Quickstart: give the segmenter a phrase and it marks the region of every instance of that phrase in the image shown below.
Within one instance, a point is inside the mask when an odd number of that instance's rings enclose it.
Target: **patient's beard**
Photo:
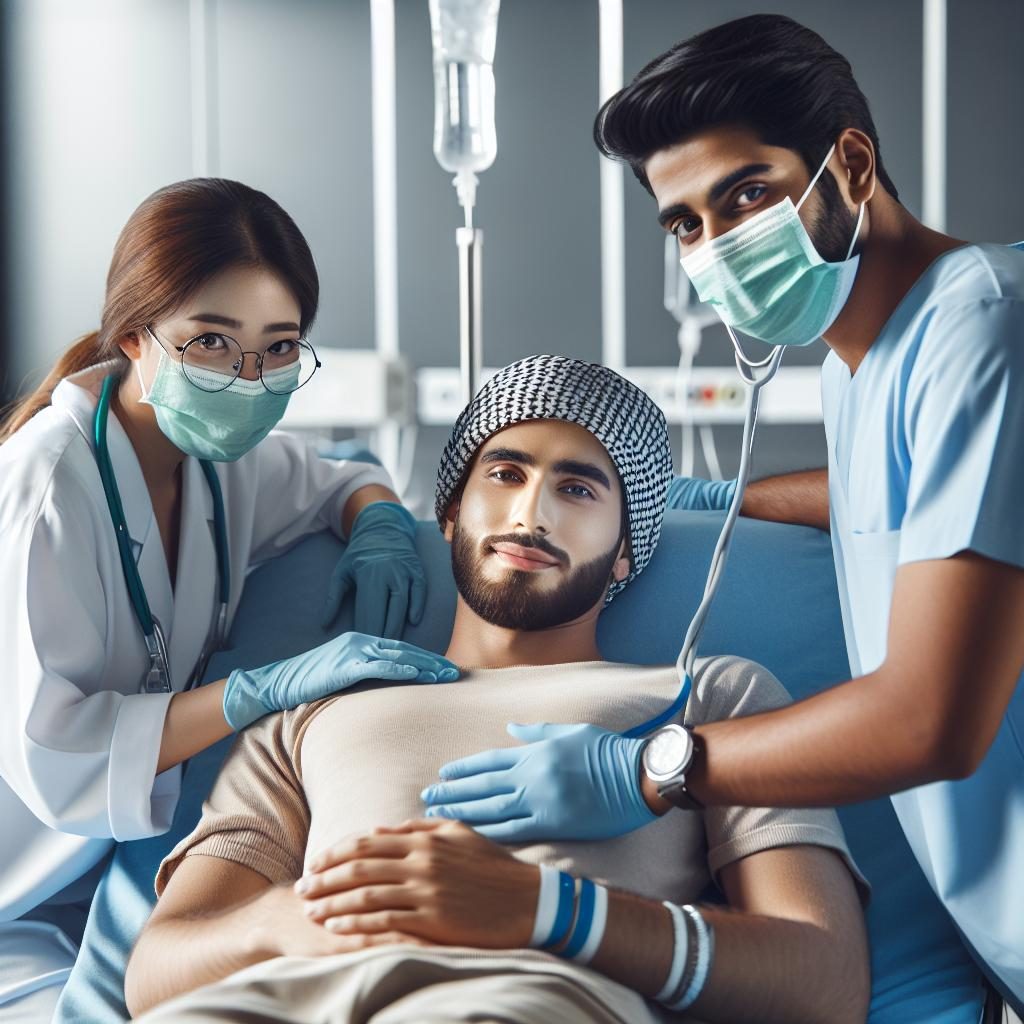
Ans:
[[[558,626],[578,618],[600,601],[610,583],[612,570],[618,555],[619,543],[607,553],[569,572],[561,584],[551,590],[537,587],[534,572],[509,569],[499,581],[487,580],[483,571],[484,546],[476,542],[464,532],[455,521],[452,540],[452,567],[457,590],[470,609],[483,620],[497,627],[522,631],[538,631]]]

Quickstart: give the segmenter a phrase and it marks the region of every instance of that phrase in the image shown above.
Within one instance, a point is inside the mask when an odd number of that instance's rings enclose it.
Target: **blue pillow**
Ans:
[[[710,614],[701,652],[738,654],[765,664],[798,699],[848,677],[848,671],[829,539],[817,530],[740,519],[721,590]],[[853,855],[875,889],[867,914],[872,951],[871,1024],[977,1024],[983,1000],[981,978],[943,908],[927,884],[903,836],[888,799],[843,808],[840,813]],[[204,798],[231,743],[230,737],[192,759],[185,774],[183,792],[171,830],[165,835],[120,846],[96,893],[81,952],[54,1019],[102,1023],[126,1020],[122,982],[130,949],[154,902],[152,882],[159,862],[196,824]],[[674,663],[686,625],[700,598],[723,513],[677,511],[668,513],[660,545],[646,571],[601,615],[598,639],[608,659],[641,664]],[[254,571],[247,582],[232,635],[233,649],[215,656],[208,677],[217,678],[237,666],[253,667],[316,646],[327,637],[317,625],[327,583],[342,545],[329,534],[319,534]],[[409,641],[441,652],[447,643],[456,604],[448,549],[435,524],[421,524],[417,541],[432,589],[423,622],[405,633]],[[347,629],[352,617],[350,600],[336,629]]]

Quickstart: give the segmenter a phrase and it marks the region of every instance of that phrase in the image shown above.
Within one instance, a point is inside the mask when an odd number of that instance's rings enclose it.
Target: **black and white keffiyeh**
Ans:
[[[478,449],[495,433],[523,421],[548,419],[568,421],[586,428],[601,442],[616,468],[624,491],[632,567],[625,581],[611,585],[608,601],[646,567],[658,542],[673,465],[666,420],[660,409],[645,392],[612,370],[598,364],[552,355],[534,355],[509,365],[492,377],[459,416],[440,461],[434,513],[443,529],[446,511]]]

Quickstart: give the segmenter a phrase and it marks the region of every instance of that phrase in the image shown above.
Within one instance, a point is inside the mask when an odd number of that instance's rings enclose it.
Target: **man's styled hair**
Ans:
[[[855,127],[869,137],[875,149],[877,179],[895,200],[899,193],[883,167],[876,129],[865,96],[855,81],[849,62],[813,31],[782,15],[759,14],[727,22],[674,45],[642,69],[631,83],[610,98],[596,115],[594,141],[603,155],[627,161],[640,182],[652,192],[643,165],[654,153],[679,143],[703,131],[723,125],[743,126],[755,132],[763,143],[797,151],[812,174],[842,130]]]

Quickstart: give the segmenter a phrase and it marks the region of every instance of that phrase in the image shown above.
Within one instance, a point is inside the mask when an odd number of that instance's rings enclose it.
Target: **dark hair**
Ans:
[[[712,127],[733,124],[753,129],[764,143],[798,151],[811,174],[817,169],[831,145],[845,128],[857,128],[870,138],[875,150],[877,179],[895,200],[899,196],[882,163],[877,134],[866,97],[855,82],[849,62],[816,33],[785,16],[761,14],[730,21],[677,44],[643,68],[633,80],[603,105],[594,124],[594,139],[602,154],[627,161],[640,182],[651,191],[643,165],[651,155]]]
[[[233,180],[201,178],[174,183],[153,193],[132,214],[117,240],[108,276],[100,328],[78,339],[61,357],[38,388],[11,408],[0,426],[0,444],[50,402],[53,390],[62,378],[88,367],[122,355],[117,342],[176,310],[207,281],[225,269],[236,266],[260,267],[276,274],[292,292],[300,307],[300,331],[305,334],[316,315],[319,292],[318,276],[309,246],[291,217],[268,195]]]

